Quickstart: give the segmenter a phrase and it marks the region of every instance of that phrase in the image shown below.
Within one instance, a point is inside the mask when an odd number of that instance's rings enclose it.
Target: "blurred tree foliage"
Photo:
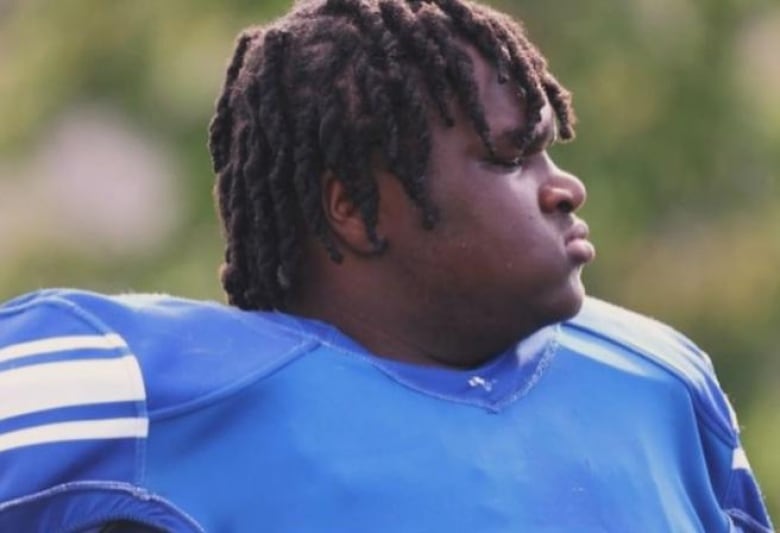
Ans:
[[[775,519],[780,519],[780,288],[777,275],[780,264],[780,59],[780,5],[774,0],[522,0],[493,0],[493,4],[520,16],[564,83],[573,90],[580,120],[577,142],[553,149],[558,164],[577,173],[589,187],[590,199],[585,211],[601,256],[587,272],[590,292],[658,317],[689,334],[713,356],[722,382],[740,413],[745,443]],[[0,5],[0,208],[4,192],[25,190],[25,173],[19,171],[57,119],[72,108],[93,103],[116,110],[175,161],[176,179],[184,207],[169,238],[147,252],[124,256],[100,252],[86,255],[56,241],[26,237],[22,227],[11,228],[25,241],[0,256],[0,299],[42,286],[73,285],[108,291],[137,290],[175,292],[195,297],[222,298],[215,274],[222,250],[210,196],[212,178],[204,136],[235,34],[243,27],[275,17],[290,6],[286,1],[141,0],[134,2],[7,0]],[[2,225],[16,224],[0,215]]]

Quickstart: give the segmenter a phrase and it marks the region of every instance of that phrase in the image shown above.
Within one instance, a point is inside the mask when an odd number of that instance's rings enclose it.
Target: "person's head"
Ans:
[[[312,0],[299,2],[288,15],[266,27],[248,29],[240,35],[210,130],[210,148],[217,177],[216,194],[228,244],[221,278],[230,303],[244,309],[284,309],[324,282],[321,273],[349,272],[360,291],[385,289],[388,294],[419,300],[421,310],[435,298],[440,306],[457,306],[479,298],[496,302],[477,310],[488,315],[515,311],[497,300],[495,291],[519,301],[516,305],[538,306],[537,298],[549,302],[534,320],[547,323],[575,313],[581,300],[578,271],[586,258],[564,253],[574,223],[570,213],[585,200],[582,183],[554,166],[544,151],[553,139],[572,139],[574,117],[569,94],[548,71],[547,62],[514,20],[485,6],[462,0]],[[526,160],[532,190],[521,192],[519,157]],[[530,206],[512,201],[514,195],[527,194]],[[497,190],[493,184],[511,179],[518,182]],[[339,286],[349,291],[348,279]]]

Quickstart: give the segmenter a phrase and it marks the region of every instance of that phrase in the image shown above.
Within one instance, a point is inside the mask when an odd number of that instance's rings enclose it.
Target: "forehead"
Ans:
[[[499,119],[503,115],[507,115],[505,120],[517,122],[525,119],[521,97],[517,88],[512,83],[499,84],[497,71],[480,53],[471,46],[464,47],[472,62],[475,81],[479,89],[481,101],[487,118]]]
[[[477,85],[486,120],[494,137],[498,140],[504,135],[517,131],[525,126],[527,120],[523,98],[520,89],[516,84],[509,82],[502,84],[498,82],[498,73],[495,67],[482,56],[476,49],[466,44],[463,48],[472,60],[475,81]],[[546,137],[549,129],[556,127],[551,106],[546,101],[541,113],[541,119],[534,129],[534,136]]]

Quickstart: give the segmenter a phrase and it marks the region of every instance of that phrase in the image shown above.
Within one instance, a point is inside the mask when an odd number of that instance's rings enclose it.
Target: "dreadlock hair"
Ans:
[[[490,153],[495,153],[473,72],[473,64],[462,45],[474,46],[497,70],[499,83],[514,83],[521,93],[527,119],[520,143],[528,142],[547,100],[555,112],[562,141],[574,136],[570,93],[549,73],[546,60],[528,39],[520,25],[508,16],[467,0],[301,0],[287,16],[264,28],[256,27],[244,31],[239,37],[210,126],[209,146],[217,179],[215,194],[226,237],[225,259],[220,276],[230,304],[245,309],[284,308],[287,295],[294,284],[301,257],[301,240],[306,233],[316,236],[335,262],[343,258],[332,236],[321,203],[321,177],[328,170],[342,182],[351,201],[358,207],[371,242],[380,250],[383,244],[376,233],[378,194],[371,158],[377,153],[421,212],[421,226],[430,229],[437,223],[437,212],[429,197],[425,174],[431,145],[429,121],[438,116],[448,127],[454,125],[452,105],[459,105]]]

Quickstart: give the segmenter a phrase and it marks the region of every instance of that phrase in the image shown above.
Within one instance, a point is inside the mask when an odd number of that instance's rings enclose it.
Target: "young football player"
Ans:
[[[586,225],[576,214],[587,198],[583,182],[551,161],[549,146],[574,138],[572,100],[518,23],[491,8],[464,0],[314,0],[300,2],[279,21],[241,33],[211,125],[209,144],[217,177],[216,197],[227,246],[221,276],[229,305],[157,295],[104,295],[74,290],[44,290],[7,302],[0,312],[0,530],[28,532],[126,530],[237,532],[768,532],[772,527],[744,453],[733,417],[706,355],[679,333],[653,320],[585,296],[580,271],[595,256]]]

